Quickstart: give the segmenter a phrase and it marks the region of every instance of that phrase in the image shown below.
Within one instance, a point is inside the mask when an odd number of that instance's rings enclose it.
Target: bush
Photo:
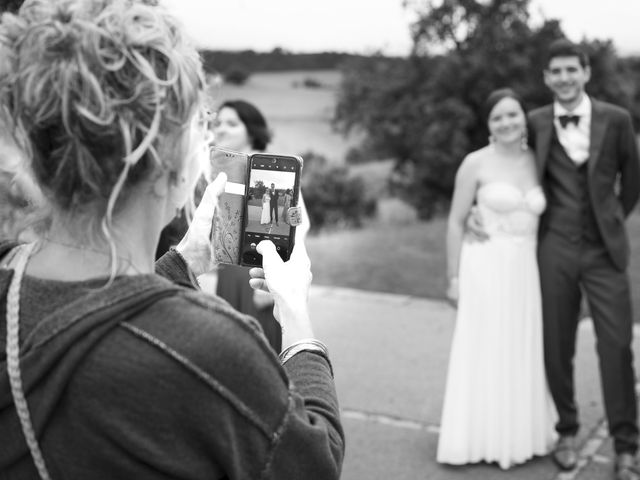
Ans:
[[[308,77],[303,80],[303,83],[302,83],[305,88],[315,89],[322,88],[323,84],[319,81],[313,78],[309,77]]]
[[[241,66],[234,66],[228,69],[224,74],[224,78],[225,82],[235,85],[244,85],[250,76],[250,72],[245,68]]]
[[[345,156],[345,160],[347,164],[352,165],[356,165],[370,162],[372,158],[370,154],[369,156],[362,147],[350,147]]]
[[[305,160],[305,167],[303,171],[302,186],[305,202],[311,221],[311,227],[315,230],[330,227],[352,228],[362,226],[364,219],[374,216],[376,212],[376,199],[368,195],[364,180],[360,177],[351,175],[347,166],[329,164],[323,156],[310,152],[302,156]]]

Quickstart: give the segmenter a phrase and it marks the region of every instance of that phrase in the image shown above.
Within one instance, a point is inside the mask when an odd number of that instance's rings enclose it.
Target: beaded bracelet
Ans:
[[[279,354],[279,358],[283,366],[288,361],[292,358],[292,357],[301,352],[306,351],[318,354],[327,360],[332,378],[333,378],[333,368],[330,360],[327,346],[322,342],[316,339],[308,338],[294,343],[288,347]]]

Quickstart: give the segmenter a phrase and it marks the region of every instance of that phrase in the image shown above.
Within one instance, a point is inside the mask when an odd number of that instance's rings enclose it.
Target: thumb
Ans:
[[[202,198],[194,214],[194,219],[203,216],[210,217],[216,206],[220,195],[224,190],[226,184],[227,178],[225,173],[220,173],[206,188]]]
[[[207,187],[207,191],[211,190],[211,194],[215,196],[217,199],[224,190],[227,182],[227,176],[225,172],[220,172],[216,177],[212,183]]]
[[[261,254],[263,258],[262,262],[264,271],[269,271],[272,269],[276,268],[283,263],[282,259],[280,257],[277,253],[276,248],[272,241],[268,240],[263,240],[256,246],[256,251]]]

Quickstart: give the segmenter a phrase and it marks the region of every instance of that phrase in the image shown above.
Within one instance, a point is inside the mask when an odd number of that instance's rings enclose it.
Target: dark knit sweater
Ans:
[[[254,320],[236,312],[224,301],[191,288],[185,264],[171,251],[157,262],[158,275],[119,277],[110,287],[101,289],[105,279],[82,282],[58,282],[25,277],[21,289],[21,368],[27,398],[43,455],[53,480],[182,479],[338,479],[345,448],[335,389],[326,360],[313,353],[299,353],[282,368]],[[6,371],[5,343],[6,293],[13,271],[0,269],[0,479],[38,479],[15,412]]]

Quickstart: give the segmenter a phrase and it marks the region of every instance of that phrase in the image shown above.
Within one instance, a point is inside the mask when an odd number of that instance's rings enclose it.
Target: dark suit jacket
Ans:
[[[276,190],[274,190],[272,194],[271,192],[270,205],[272,207],[277,207],[279,199],[279,192]]]
[[[624,220],[634,207],[640,193],[640,163],[636,138],[629,113],[625,110],[611,104],[592,99],[592,109],[590,143],[590,153],[588,161],[588,177],[590,198],[597,224],[605,245],[616,267],[622,270],[627,267],[629,256],[629,247]],[[530,112],[529,119],[533,144],[535,149],[539,176],[543,182],[550,145],[554,131],[553,114],[553,105],[548,105]],[[542,236],[545,232],[545,215],[542,216],[540,230]]]

